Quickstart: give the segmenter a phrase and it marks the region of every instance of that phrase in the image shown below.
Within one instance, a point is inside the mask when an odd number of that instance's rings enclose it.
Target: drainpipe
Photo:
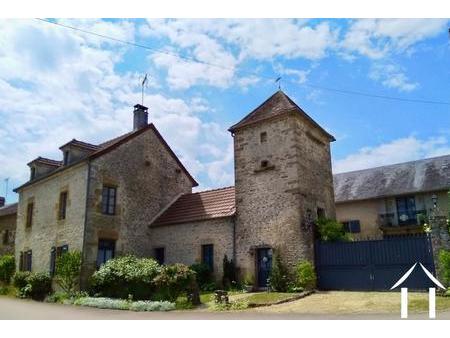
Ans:
[[[88,158],[87,166],[88,165],[87,181],[86,188],[86,201],[85,205],[84,226],[83,231],[82,252],[82,257],[81,270],[80,272],[82,271],[84,267],[86,250],[85,249],[86,237],[86,233],[88,218],[89,200],[90,186],[91,166],[91,162]],[[79,284],[81,290],[82,283],[81,285],[82,281],[81,273],[80,273],[79,280]]]

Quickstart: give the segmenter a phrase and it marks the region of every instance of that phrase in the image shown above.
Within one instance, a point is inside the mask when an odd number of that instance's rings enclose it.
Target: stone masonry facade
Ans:
[[[164,263],[197,264],[203,260],[202,246],[212,246],[213,272],[218,282],[222,276],[222,262],[225,255],[234,260],[242,276],[248,273],[258,278],[257,256],[258,248],[278,252],[287,266],[291,268],[300,260],[314,258],[314,221],[320,216],[335,218],[333,183],[331,168],[330,144],[334,139],[314,121],[283,92],[279,91],[240,122],[229,129],[234,139],[235,167],[235,186],[197,193],[191,191],[198,184],[187,171],[152,124],[147,124],[147,107],[135,105],[133,131],[99,145],[73,140],[62,146],[64,161],[57,161],[40,157],[30,162],[31,180],[17,189],[19,197],[15,251],[18,268],[20,252],[32,251],[32,271],[49,271],[51,248],[67,245],[69,250],[80,250],[83,255],[81,282],[82,288],[97,266],[100,240],[114,241],[114,255],[132,254],[145,257],[155,256],[155,249],[164,247]],[[105,186],[114,188],[114,214],[108,214],[103,211]],[[67,216],[62,220],[58,218],[60,196],[63,191],[67,193]],[[27,227],[27,211],[33,202],[33,221],[31,227]]]
[[[329,140],[321,134],[311,134],[310,127],[299,116],[286,115],[279,118],[238,130],[234,136],[235,163],[236,213],[236,261],[242,273],[255,274],[255,261],[256,249],[265,247],[277,250],[287,266],[292,268],[300,259],[313,260],[313,232],[312,221],[317,219],[317,212],[332,218],[335,214],[333,199],[333,192]],[[267,141],[261,142],[261,133],[267,134]]]

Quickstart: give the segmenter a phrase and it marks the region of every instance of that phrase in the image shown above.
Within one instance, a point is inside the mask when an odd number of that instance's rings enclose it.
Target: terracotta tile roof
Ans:
[[[0,217],[2,216],[6,216],[13,215],[17,213],[17,207],[18,203],[12,203],[14,204],[9,204],[2,207],[0,207]]]
[[[234,187],[227,187],[218,189],[186,194],[182,195],[163,212],[150,226],[158,226],[196,221],[201,221],[216,218],[233,216],[235,212],[235,191]]]
[[[337,174],[333,175],[335,198],[336,203],[358,200],[362,200],[413,193],[446,190],[450,190],[450,155],[437,157],[379,167]]]
[[[45,158],[40,156],[38,157],[32,161],[28,163],[28,165],[33,164],[31,163],[37,162],[48,165],[52,166],[59,167],[62,165],[62,161],[52,160],[54,159]]]
[[[282,91],[279,90],[246,116],[239,122],[228,129],[231,133],[239,128],[282,115],[288,113],[298,113],[304,117],[313,125],[326,135],[331,141],[335,141],[335,138],[326,131],[305,112],[291,99]]]

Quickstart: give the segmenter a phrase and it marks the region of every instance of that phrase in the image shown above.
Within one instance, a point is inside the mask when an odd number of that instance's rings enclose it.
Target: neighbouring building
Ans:
[[[14,246],[16,226],[17,203],[5,205],[5,198],[0,196],[0,256],[6,254],[14,254]]]
[[[83,285],[96,268],[114,256],[128,253],[140,256],[152,256],[151,245],[148,238],[148,221],[180,194],[189,193],[197,183],[185,168],[152,123],[148,124],[148,109],[141,105],[135,105],[134,110],[134,122],[132,131],[101,144],[91,144],[74,139],[60,147],[62,161],[39,157],[28,164],[30,168],[30,180],[15,190],[19,195],[15,248],[16,264],[18,269],[23,270],[54,272],[56,257],[68,250],[77,250],[83,252],[83,261],[81,281]]]
[[[219,281],[222,275],[222,263],[225,255],[236,262],[240,276],[251,275],[259,288],[266,286],[271,267],[272,253],[276,251],[287,266],[292,267],[301,259],[314,259],[314,222],[319,216],[335,218],[333,183],[331,168],[330,144],[334,139],[283,92],[278,91],[229,130],[234,140],[235,168],[235,186],[207,191],[193,193],[192,188],[198,184],[181,163],[153,125],[147,122],[147,107],[136,105],[134,111],[134,130],[102,144],[94,144],[73,140],[60,147],[62,161],[39,157],[30,162],[30,180],[16,189],[19,194],[15,248],[18,269],[53,273],[57,257],[67,250],[78,250],[83,253],[82,282],[99,266],[116,255],[131,253],[140,256],[153,256],[161,263],[203,263],[208,265]]]
[[[348,231],[353,233],[354,237],[378,237],[410,233],[418,233],[423,231],[423,224],[432,209],[441,215],[448,215],[449,209],[450,171],[450,155],[438,157],[338,174],[334,174],[334,187],[337,219],[343,222]]]

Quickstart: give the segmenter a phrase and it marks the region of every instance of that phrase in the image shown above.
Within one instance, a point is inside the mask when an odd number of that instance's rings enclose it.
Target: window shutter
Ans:
[[[55,247],[52,247],[51,249],[50,266],[50,274],[52,277],[55,273],[56,269],[56,251]]]

